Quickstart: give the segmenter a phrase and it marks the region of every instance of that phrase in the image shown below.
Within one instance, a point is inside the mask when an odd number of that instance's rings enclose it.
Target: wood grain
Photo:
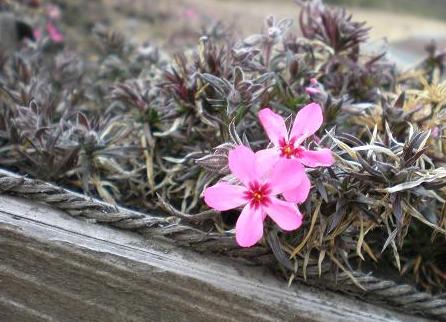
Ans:
[[[0,321],[89,321],[285,321],[427,321],[421,318],[409,316],[326,291],[320,291],[300,284],[289,288],[284,281],[277,279],[261,268],[248,267],[227,258],[217,258],[201,255],[155,240],[149,240],[139,235],[121,231],[75,219],[44,205],[9,196],[0,196]]]

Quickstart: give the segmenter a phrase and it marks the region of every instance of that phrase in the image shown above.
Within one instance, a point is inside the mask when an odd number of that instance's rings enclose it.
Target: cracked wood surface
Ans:
[[[374,321],[428,321],[421,318],[406,315],[327,291],[322,291],[303,285],[294,285],[289,288],[284,281],[278,280],[262,268],[248,267],[232,260],[201,255],[159,241],[149,240],[137,234],[121,231],[75,219],[61,212],[41,204],[14,197],[0,195],[0,321],[89,321],[238,321],[353,321],[357,322]]]

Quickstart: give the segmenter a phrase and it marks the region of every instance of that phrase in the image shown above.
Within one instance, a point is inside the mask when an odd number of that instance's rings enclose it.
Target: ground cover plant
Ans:
[[[0,2],[2,24],[13,12],[22,27],[14,39],[0,47],[0,166],[97,197],[111,203],[170,217],[172,225],[185,223],[201,234],[203,243],[221,244],[221,254],[232,256],[241,249],[247,257],[261,260],[264,254],[274,254],[277,265],[291,280],[299,270],[305,275],[309,263],[317,263],[321,273],[323,263],[329,263],[332,271],[347,272],[362,268],[403,279],[423,290],[437,294],[445,291],[446,268],[445,147],[444,134],[446,114],[445,53],[432,44],[426,47],[426,59],[409,71],[401,72],[381,53],[364,52],[360,46],[367,40],[369,28],[341,9],[328,7],[319,1],[302,2],[293,19],[268,18],[259,24],[260,33],[243,37],[220,23],[202,29],[195,46],[175,50],[131,43],[125,35],[109,29],[106,22],[89,21],[93,41],[86,48],[67,43],[64,18],[72,9],[61,2],[59,7],[38,1]]]

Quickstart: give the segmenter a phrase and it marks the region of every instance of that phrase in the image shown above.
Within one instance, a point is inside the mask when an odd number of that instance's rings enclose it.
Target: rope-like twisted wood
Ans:
[[[28,178],[0,169],[0,194],[9,194],[45,203],[62,210],[74,217],[84,217],[93,222],[110,225],[120,229],[133,230],[166,237],[175,242],[186,243],[199,251],[203,250],[220,252],[224,249],[233,255],[253,260],[266,254],[265,249],[259,247],[248,251],[235,248],[232,236],[223,238],[214,234],[209,234],[186,224],[181,224],[169,217],[164,217],[141,213],[120,207],[111,205],[89,197],[64,189],[43,181]],[[394,281],[379,278],[369,274],[356,271],[351,273],[359,284],[363,287],[364,291],[357,287],[355,283],[347,273],[331,274],[329,265],[323,265],[321,269],[321,277],[319,278],[319,268],[317,262],[310,261],[307,267],[306,274],[315,285],[319,284],[332,289],[350,293],[374,301],[380,301],[399,309],[435,318],[442,321],[446,321],[446,294],[435,296],[416,290],[412,285],[398,284]],[[278,251],[273,248],[276,257],[281,255]]]

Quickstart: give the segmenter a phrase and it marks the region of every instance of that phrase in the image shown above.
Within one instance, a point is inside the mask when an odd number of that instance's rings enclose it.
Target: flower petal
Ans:
[[[269,216],[281,229],[288,231],[294,230],[300,227],[302,223],[302,217],[303,217],[298,208],[295,204],[278,199],[273,197],[270,204],[264,208]]]
[[[259,111],[258,115],[261,123],[266,133],[270,140],[275,146],[279,146],[279,141],[283,139],[287,140],[288,136],[287,129],[284,120],[280,115],[275,113],[269,108],[266,108]]]
[[[64,36],[52,22],[48,22],[47,25],[47,29],[49,36],[51,40],[57,43],[63,42],[64,40]]]
[[[257,170],[259,177],[263,177],[268,175],[268,174],[273,168],[280,159],[280,151],[276,148],[272,148],[270,149],[266,149],[255,152]]]
[[[322,110],[319,104],[315,103],[311,103],[302,108],[297,114],[292,128],[290,134],[290,139],[293,138],[299,141],[302,141],[313,134],[319,129],[323,122],[323,117]]]
[[[301,184],[302,180],[306,177],[305,171],[303,165],[296,159],[291,159],[281,158],[276,164],[271,171],[270,176],[266,180],[270,185],[272,195],[276,195],[294,188]]]
[[[256,170],[256,160],[254,152],[246,146],[240,145],[234,149],[229,152],[228,157],[228,161],[229,167],[233,175],[239,179],[246,187],[252,182],[258,180],[258,176]]]
[[[299,153],[299,157],[296,159],[298,160],[303,164],[308,167],[314,167],[323,166],[327,167],[332,165],[335,161],[332,154],[331,150],[327,149],[323,149],[319,150],[304,150]]]
[[[226,183],[217,183],[216,185],[206,188],[204,192],[204,199],[206,204],[210,207],[220,211],[223,211],[231,209],[236,208],[248,202],[244,197],[244,193],[246,190],[246,188],[242,186],[233,185]]]
[[[300,184],[291,190],[283,192],[283,195],[286,200],[290,202],[297,203],[303,203],[308,197],[311,187],[311,183],[307,175],[306,174]]]
[[[312,95],[317,94],[321,92],[320,90],[314,87],[307,87],[306,86],[305,91],[308,95]]]
[[[262,237],[263,233],[263,228],[264,212],[261,207],[253,208],[248,204],[243,209],[236,223],[236,239],[238,244],[243,247],[250,247],[257,243]]]

